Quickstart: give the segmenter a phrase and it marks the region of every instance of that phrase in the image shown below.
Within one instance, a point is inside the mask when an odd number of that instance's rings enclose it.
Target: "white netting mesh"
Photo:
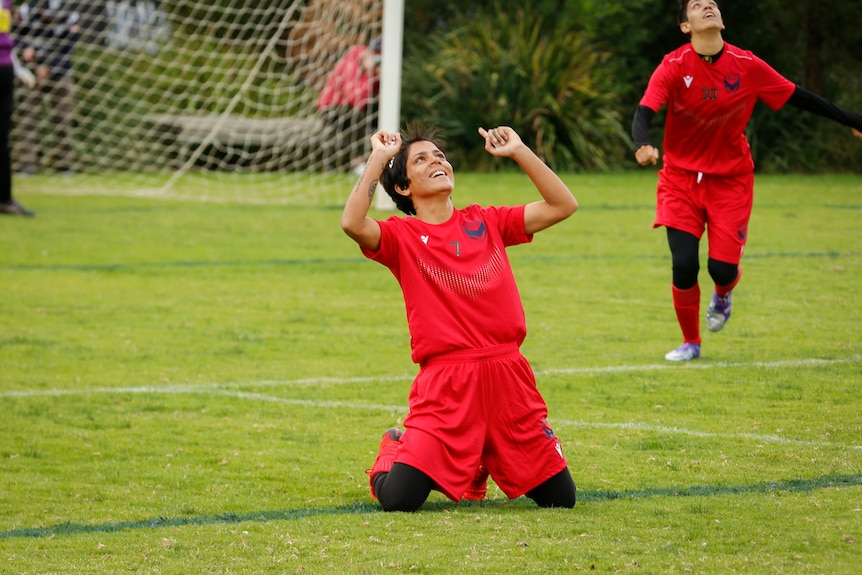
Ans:
[[[265,201],[321,203],[344,197],[344,183],[351,169],[351,159],[362,156],[368,140],[364,137],[347,150],[333,150],[321,145],[324,125],[315,103],[330,72],[347,50],[381,35],[382,0],[214,0],[70,2],[50,0],[19,12],[13,30],[21,53],[27,45],[37,46],[37,56],[30,66],[55,60],[65,45],[75,44],[72,59],[73,95],[63,98],[61,79],[50,76],[34,91],[19,85],[12,158],[17,172],[51,173],[68,169],[77,175],[63,181],[69,192],[182,196],[191,183],[240,195],[253,187],[256,197]],[[65,154],[64,119],[51,116],[50,110],[62,110],[64,105],[72,109],[71,153]],[[356,119],[376,127],[375,105]],[[66,35],[77,28],[79,36],[75,43]],[[111,178],[86,178],[91,174],[114,174]],[[89,189],[76,190],[76,179]],[[51,62],[56,76],[62,65]]]

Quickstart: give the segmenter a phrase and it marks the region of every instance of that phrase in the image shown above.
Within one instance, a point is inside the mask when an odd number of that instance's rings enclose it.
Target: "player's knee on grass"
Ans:
[[[576,487],[568,468],[567,468],[527,493],[527,496],[532,499],[541,507],[550,507],[573,508],[576,502]]]
[[[379,473],[374,480],[374,489],[383,511],[394,511],[413,512],[418,510],[426,500],[433,486],[433,482],[429,476],[415,468],[396,462],[388,473]]]

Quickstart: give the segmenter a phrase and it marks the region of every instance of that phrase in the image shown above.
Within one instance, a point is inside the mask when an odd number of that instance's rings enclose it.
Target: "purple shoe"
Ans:
[[[669,352],[665,355],[665,359],[669,361],[689,361],[700,357],[700,344],[690,343],[683,343],[681,346]]]
[[[706,326],[709,331],[717,332],[721,330],[731,315],[731,292],[724,297],[719,296],[714,292],[706,313]]]

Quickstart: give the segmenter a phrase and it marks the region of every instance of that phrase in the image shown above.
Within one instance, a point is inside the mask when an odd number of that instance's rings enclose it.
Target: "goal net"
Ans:
[[[73,175],[62,179],[62,189],[70,193],[98,193],[180,198],[207,197],[214,200],[322,204],[342,201],[355,178],[353,162],[367,154],[368,138],[377,125],[376,91],[372,88],[370,106],[351,117],[359,138],[333,138],[316,104],[332,69],[348,51],[382,36],[382,0],[118,0],[102,2],[47,0],[30,11],[19,7],[13,28],[21,61],[25,47],[34,46],[36,55],[27,65],[35,74],[38,64],[50,61],[51,73],[32,90],[18,84],[12,160],[18,175],[36,174],[31,178],[16,178],[16,189],[23,191],[38,184],[42,175],[68,171]],[[71,48],[71,84],[63,84],[63,47]]]

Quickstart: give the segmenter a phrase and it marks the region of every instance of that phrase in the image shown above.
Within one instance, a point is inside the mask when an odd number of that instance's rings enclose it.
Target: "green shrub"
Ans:
[[[553,169],[564,171],[605,171],[622,167],[628,155],[628,136],[609,68],[605,63],[609,56],[594,49],[583,34],[559,27],[523,10],[505,12],[493,6],[487,14],[442,36],[429,38],[424,50],[412,49],[404,68],[402,95],[404,123],[418,118],[439,125],[447,138],[449,155],[457,162],[463,161],[472,169],[488,169],[501,164],[484,152],[476,131],[479,126],[511,125]]]

